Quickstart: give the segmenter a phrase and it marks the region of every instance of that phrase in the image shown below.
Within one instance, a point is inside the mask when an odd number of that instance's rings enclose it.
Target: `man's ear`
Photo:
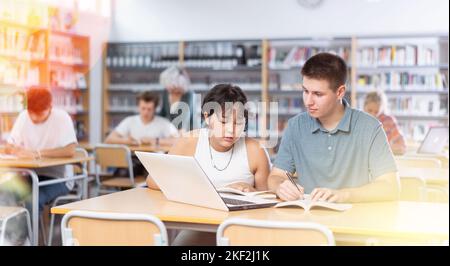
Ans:
[[[338,87],[337,92],[336,90],[338,98],[341,100],[345,97],[346,87],[345,85],[340,85],[342,86]]]

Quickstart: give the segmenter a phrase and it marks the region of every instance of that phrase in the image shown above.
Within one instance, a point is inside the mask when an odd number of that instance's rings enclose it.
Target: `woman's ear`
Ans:
[[[204,112],[203,114],[204,120],[207,126],[208,125],[209,127],[209,116],[207,112]]]

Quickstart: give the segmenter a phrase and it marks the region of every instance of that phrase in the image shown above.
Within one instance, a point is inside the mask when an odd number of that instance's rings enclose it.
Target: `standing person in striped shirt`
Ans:
[[[365,99],[364,106],[364,111],[370,114],[378,119],[382,124],[387,136],[390,145],[393,153],[397,155],[400,155],[404,154],[406,150],[406,146],[404,137],[399,130],[396,119],[394,117],[387,114],[387,103],[386,96],[383,92],[379,91],[374,91],[367,94]]]

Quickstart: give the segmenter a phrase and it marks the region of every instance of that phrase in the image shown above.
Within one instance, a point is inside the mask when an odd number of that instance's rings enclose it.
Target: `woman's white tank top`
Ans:
[[[226,152],[219,152],[209,147],[209,130],[203,127],[200,131],[195,154],[194,156],[210,179],[216,188],[219,188],[235,182],[244,182],[254,186],[254,176],[251,172],[249,166],[246,146],[244,137],[240,138],[234,145],[234,150],[232,155],[232,149]],[[230,161],[229,165],[222,171],[217,170],[213,165],[220,169],[224,169],[229,161]],[[210,149],[212,156],[211,160]],[[229,156],[232,156],[231,161]]]

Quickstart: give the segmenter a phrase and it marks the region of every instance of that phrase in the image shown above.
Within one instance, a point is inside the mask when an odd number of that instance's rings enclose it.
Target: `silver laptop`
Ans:
[[[230,211],[269,207],[274,206],[277,202],[273,200],[262,199],[254,197],[226,194],[219,194],[209,178],[194,157],[141,152],[134,152],[155,182],[159,187],[167,199],[174,201],[215,209]]]
[[[442,153],[444,147],[448,142],[449,138],[448,133],[449,135],[449,128],[448,126],[444,126],[442,127],[431,127],[423,141],[420,146],[417,152],[417,154],[438,154]]]

